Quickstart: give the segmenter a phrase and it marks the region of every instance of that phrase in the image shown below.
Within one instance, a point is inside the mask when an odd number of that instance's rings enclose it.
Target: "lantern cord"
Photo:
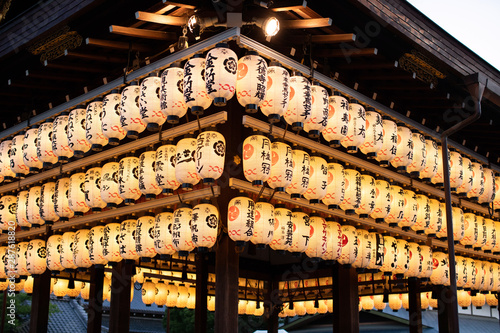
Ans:
[[[265,186],[262,186],[260,191],[257,197],[257,201],[256,199],[257,202],[262,196],[263,192],[265,188]]]
[[[123,84],[126,84],[127,82],[127,78],[128,72],[130,65],[130,59],[132,48],[132,43],[133,42],[129,41],[129,46],[127,56],[127,63],[126,67],[124,71],[123,82]]]
[[[180,193],[177,193],[178,197],[180,203],[183,204],[184,203],[180,195]]]
[[[321,290],[320,281],[319,283],[319,278],[316,278],[318,287],[318,292],[319,298],[323,299],[323,298]]]
[[[269,200],[270,202],[273,198],[275,193],[276,193],[276,189],[277,188],[273,189],[273,191],[270,197],[269,196]]]
[[[272,136],[273,125],[275,124],[271,123],[270,123],[269,128],[269,132]]]
[[[285,139],[285,135],[286,137],[288,126],[288,122],[285,127],[284,134],[283,132],[283,137],[281,138]]]
[[[158,134],[158,142],[161,143],[162,141],[162,130],[163,124],[161,125],[160,126]]]
[[[199,133],[201,133],[201,126],[200,121],[198,113],[196,116],[197,120],[198,128]]]

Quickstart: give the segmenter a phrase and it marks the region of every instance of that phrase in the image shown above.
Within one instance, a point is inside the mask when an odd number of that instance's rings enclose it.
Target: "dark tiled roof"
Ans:
[[[159,308],[154,304],[149,307],[145,305],[142,301],[142,297],[141,290],[134,289],[134,294],[133,299],[131,303],[130,308],[131,313],[139,313],[143,314],[144,313],[148,314],[163,315],[165,312],[165,307]],[[103,309],[108,310],[110,309],[110,303],[107,301],[103,301]],[[134,287],[138,288],[141,286],[137,283]]]

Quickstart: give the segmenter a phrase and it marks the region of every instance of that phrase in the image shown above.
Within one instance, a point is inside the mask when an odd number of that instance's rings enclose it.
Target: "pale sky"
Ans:
[[[500,70],[500,0],[406,0],[458,40],[496,68]]]

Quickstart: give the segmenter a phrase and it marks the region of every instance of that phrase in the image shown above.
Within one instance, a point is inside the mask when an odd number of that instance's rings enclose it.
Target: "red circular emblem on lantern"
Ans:
[[[239,63],[238,65],[238,69],[237,80],[240,80],[244,78],[248,72],[248,66],[244,63]]]
[[[433,258],[433,269],[437,269],[437,268],[439,265],[439,263],[437,259],[435,258]]]
[[[272,83],[272,79],[269,75],[267,78],[267,89],[268,91],[271,87],[273,82]]]
[[[243,157],[245,160],[250,159],[254,152],[254,148],[252,144],[245,144],[243,148]]]
[[[332,182],[333,178],[333,174],[330,172],[328,172],[328,179],[327,183],[330,184]]]
[[[258,222],[260,218],[261,215],[259,211],[255,210],[255,222]]]
[[[231,221],[233,221],[237,219],[239,215],[239,209],[235,206],[231,206],[228,211],[228,219]]]
[[[342,236],[342,247],[345,247],[347,245],[348,241],[348,237],[344,234]]]
[[[292,100],[294,96],[295,92],[293,87],[290,86],[290,91],[289,100]]]
[[[272,151],[272,165],[274,166],[279,160],[279,155],[274,151]]]
[[[276,218],[275,217],[274,230],[277,230],[279,226],[279,220]]]

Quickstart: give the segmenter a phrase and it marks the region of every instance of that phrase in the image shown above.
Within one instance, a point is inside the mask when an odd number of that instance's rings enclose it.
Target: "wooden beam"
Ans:
[[[325,49],[313,50],[315,58],[316,57],[336,58],[343,57],[348,58],[352,57],[367,56],[373,56],[378,54],[378,48],[367,48],[363,49],[353,48],[346,48],[344,49]]]
[[[346,34],[342,34],[320,35],[313,35],[312,38],[312,42],[315,43],[324,43],[329,44],[347,42],[345,43],[351,42],[356,40],[356,35],[352,33],[348,33]]]
[[[106,62],[121,63],[126,61],[126,58],[121,57],[113,56],[98,54],[91,54],[66,50],[65,51],[65,56],[69,57],[73,57],[83,59],[97,61],[102,62]]]
[[[38,333],[47,332],[48,326],[49,309],[50,291],[51,275],[51,271],[47,269],[44,273],[34,278],[33,287],[33,294],[31,304],[30,327],[30,333]]]
[[[144,29],[133,28],[114,25],[111,25],[109,28],[110,32],[115,34],[133,37],[149,39],[162,40],[174,40],[178,37],[176,33],[160,31]]]
[[[152,48],[146,45],[134,43],[130,43],[117,41],[106,40],[93,38],[86,38],[84,42],[88,45],[100,47],[104,48],[108,48],[122,50],[130,50],[144,52],[148,52],[152,51]]]
[[[90,268],[91,272],[91,279],[90,286],[88,312],[87,333],[101,333],[102,317],[103,287],[104,271],[104,267],[94,265]]]
[[[185,1],[181,2],[175,1],[169,1],[163,0],[163,3],[166,5],[172,5],[178,7],[194,10],[198,4],[197,3],[196,1]]]
[[[331,26],[332,22],[331,18],[316,18],[312,19],[308,19],[288,20],[284,20],[280,21],[280,24],[282,28],[291,29],[303,29],[314,28],[327,27]]]
[[[109,333],[118,333],[129,332],[130,310],[131,281],[133,274],[134,263],[127,262],[126,260],[122,260],[113,268],[112,272],[111,295],[110,309],[109,326]]]
[[[422,333],[422,311],[421,306],[420,283],[420,279],[410,277],[408,280],[408,286],[409,308],[409,319],[410,333]]]
[[[307,1],[303,0],[287,0],[283,1],[275,1],[273,5],[273,8],[271,8],[272,11],[277,12],[289,11],[301,9],[307,7]]]
[[[187,17],[172,16],[166,15],[161,15],[153,13],[139,11],[135,13],[135,16],[138,21],[139,20],[154,23],[176,26],[182,26],[186,24],[187,22]]]
[[[69,64],[64,64],[49,62],[47,60],[43,63],[45,67],[52,69],[59,69],[67,71],[87,72],[96,73],[102,73],[107,70],[107,69],[103,67],[94,66],[81,66]]]
[[[37,79],[50,80],[58,81],[73,82],[87,82],[88,80],[78,77],[66,75],[61,76],[50,74],[52,73],[43,73],[26,70],[25,73],[26,77]]]
[[[361,62],[345,64],[340,64],[335,67],[341,70],[343,69],[350,70],[361,70],[365,71],[369,70],[388,69],[398,68],[398,65],[399,67],[398,61],[391,62],[383,61],[371,61],[368,63],[363,63]]]
[[[358,286],[358,280],[357,273],[355,268],[345,266],[337,263],[333,265],[332,287],[333,295],[333,332],[352,333],[359,333]]]
[[[207,304],[208,282],[208,259],[206,253],[196,253],[196,293],[195,316],[195,333],[207,333]]]

